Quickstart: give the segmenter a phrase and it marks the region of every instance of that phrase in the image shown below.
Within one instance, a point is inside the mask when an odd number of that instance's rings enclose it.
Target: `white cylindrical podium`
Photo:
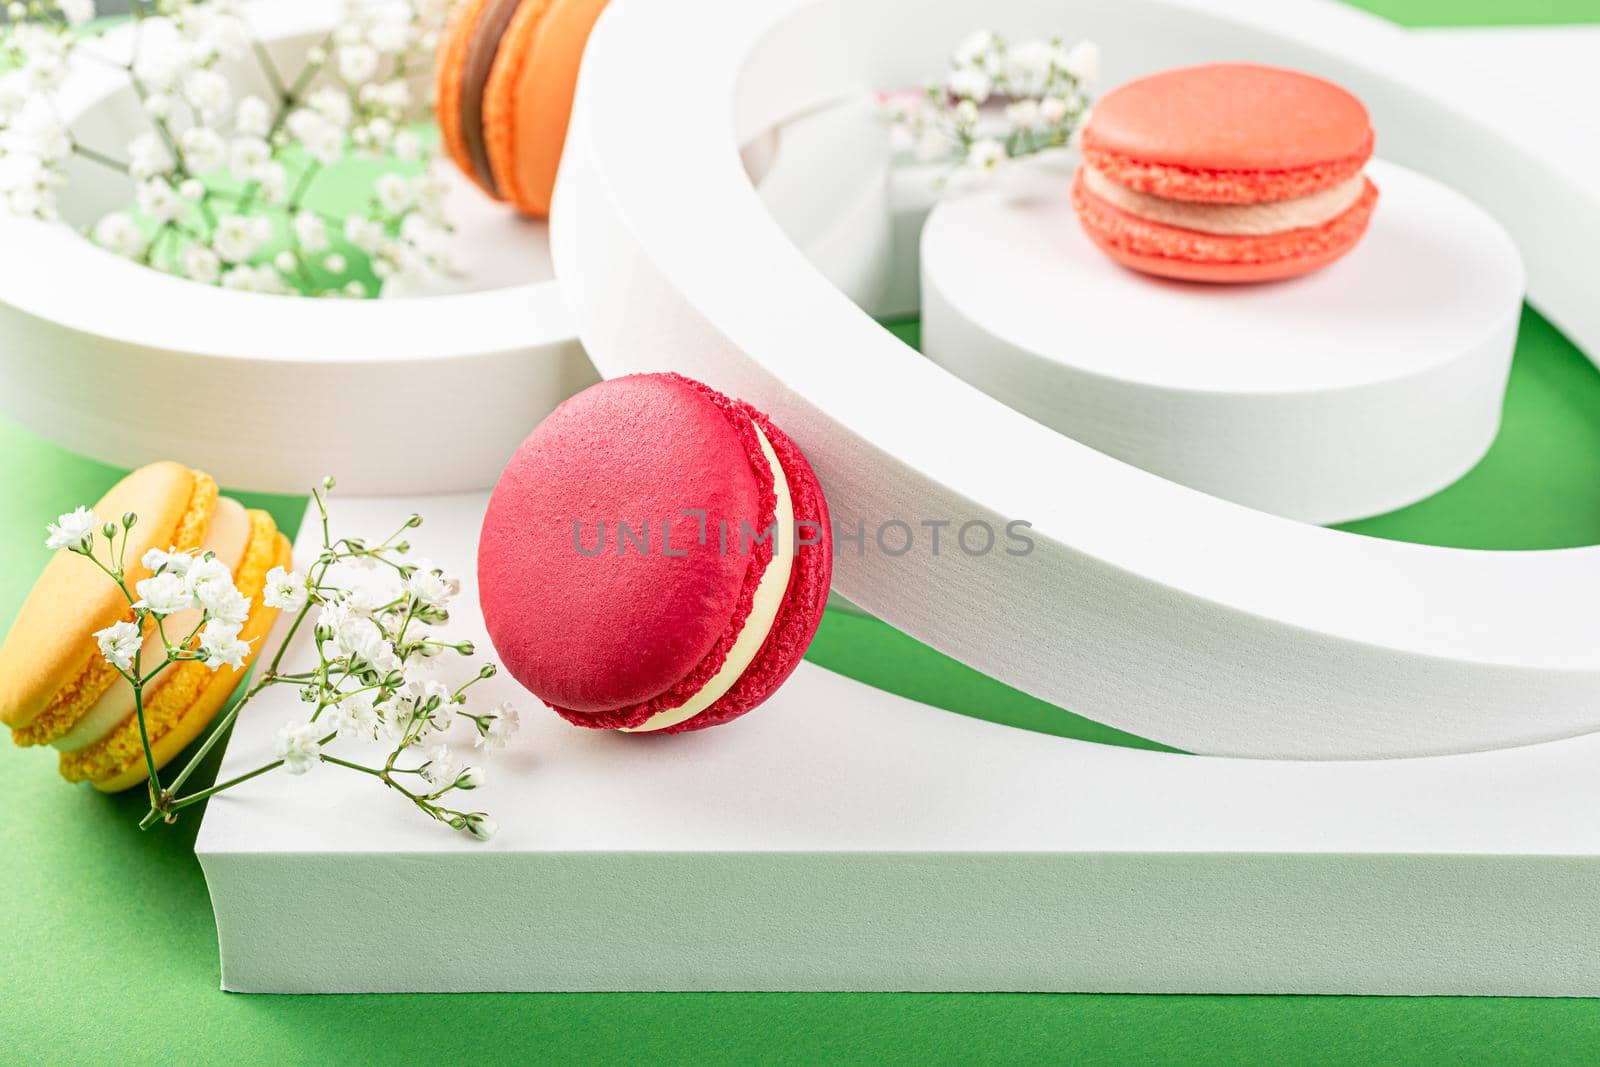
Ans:
[[[1369,172],[1382,193],[1368,235],[1348,256],[1322,271],[1279,283],[1224,286],[1166,281],[1127,271],[1102,255],[1082,232],[1065,194],[1021,202],[986,192],[940,203],[929,218],[922,240],[922,345],[928,357],[1016,410],[1119,459],[1208,493],[1284,516],[1324,524],[1360,518],[1410,504],[1455,481],[1481,458],[1496,434],[1523,294],[1523,269],[1515,246],[1497,222],[1460,193],[1405,168],[1374,161]]]

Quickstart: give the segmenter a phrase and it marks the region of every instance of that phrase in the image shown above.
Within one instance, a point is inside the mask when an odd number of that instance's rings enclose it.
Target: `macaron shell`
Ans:
[[[132,616],[127,600],[116,584],[90,560],[62,549],[51,558],[16,617],[0,651],[0,721],[16,729],[30,724],[61,695],[81,685],[88,687],[82,695],[91,702],[116,675],[99,655],[93,632]],[[181,541],[179,526],[192,506],[208,517],[215,500],[215,483],[180,464],[162,461],[139,469],[122,478],[93,508],[101,521],[119,522],[124,512],[136,512],[140,519],[128,535],[126,559],[129,588],[148,575],[141,558],[151,547],[167,548]],[[104,541],[97,536],[98,545],[103,555]]]
[[[797,445],[760,412],[747,404],[740,404],[770,441],[788,483],[798,534],[817,543],[798,546],[783,606],[756,658],[724,696],[693,718],[658,732],[673,734],[724,724],[762,704],[798,667],[821,621],[831,585],[832,549],[831,522],[824,494],[812,468]]]
[[[490,195],[495,195],[478,177],[471,158],[462,124],[462,80],[467,58],[478,26],[490,0],[457,0],[442,34],[436,58],[435,87],[435,115],[442,143],[457,167]]]
[[[496,185],[503,196],[524,213],[537,218],[547,217],[566,135],[580,64],[590,31],[606,5],[606,0],[525,0],[507,30],[484,93],[484,137]]]
[[[1303,196],[1352,177],[1372,154],[1374,137],[1367,111],[1356,97],[1333,83],[1300,72],[1252,64],[1213,64],[1167,71],[1127,83],[1103,97],[1095,105],[1083,135],[1084,159],[1120,185],[1167,198],[1213,202],[1246,203]]]
[[[719,544],[718,530],[771,518],[775,497],[751,464],[745,441],[719,407],[684,379],[666,375],[636,375],[603,382],[564,402],[532,433],[509,462],[491,497],[482,528],[478,564],[480,600],[489,634],[504,667],[527,688],[581,724],[606,728],[637,725],[653,714],[650,704],[697,674],[749,610],[761,558]],[[618,520],[650,524],[650,551],[619,551]],[[586,556],[574,545],[574,524],[583,547],[594,547],[599,523],[606,524],[604,549]],[[704,508],[707,536],[701,544],[697,517],[680,513],[686,508]],[[671,521],[671,557],[661,551],[662,519]]]
[[[1260,236],[1231,236],[1207,234],[1160,224],[1128,214],[1088,191],[1080,174],[1072,189],[1073,206],[1086,233],[1103,252],[1126,267],[1148,274],[1182,280],[1223,283],[1280,280],[1308,273],[1339,259],[1358,242],[1368,226],[1379,192],[1369,179],[1356,203],[1342,214],[1322,225]]]

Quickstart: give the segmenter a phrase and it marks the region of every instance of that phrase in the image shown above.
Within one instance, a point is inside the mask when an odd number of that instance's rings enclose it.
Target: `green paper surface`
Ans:
[[[264,997],[220,993],[215,935],[206,889],[192,850],[197,817],[143,834],[134,827],[144,806],[138,793],[110,798],[62,783],[48,754],[0,745],[0,765],[9,801],[0,830],[8,927],[0,942],[0,1061],[20,1063],[589,1063],[1046,1062],[1103,1063],[1589,1062],[1600,1036],[1600,1007],[1590,1001],[1513,999],[936,994],[619,994]],[[1368,535],[1485,549],[1544,548],[1600,543],[1600,373],[1540,317],[1525,316],[1500,436],[1485,460],[1458,484],[1410,508],[1347,527]],[[1014,725],[1109,743],[1158,747],[1055,709],[978,674],[870,618],[831,611],[809,655],[815,662],[910,697]],[[0,521],[0,620],[10,620],[45,559],[43,524],[64,509],[96,499],[122,472],[65,452],[0,420],[0,483],[8,490]],[[1597,1],[1365,0],[1360,5],[1409,25],[1600,21]],[[302,498],[246,496],[291,531],[303,510]],[[428,902],[418,904],[417,952],[450,952],[426,937]],[[285,908],[338,908],[338,900],[285,901]],[[894,329],[914,341],[914,323]]]

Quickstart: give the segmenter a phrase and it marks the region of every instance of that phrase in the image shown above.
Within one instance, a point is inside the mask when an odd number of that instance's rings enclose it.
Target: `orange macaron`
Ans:
[[[1082,137],[1083,160],[1072,188],[1073,205],[1087,234],[1109,257],[1134,270],[1165,277],[1204,282],[1254,282],[1296,277],[1331,263],[1354,247],[1367,228],[1379,192],[1362,171],[1373,152],[1374,134],[1366,109],[1352,94],[1328,81],[1295,71],[1252,64],[1214,64],[1166,71],[1123,85],[1097,102]]]
[[[459,168],[493,198],[512,203],[521,213],[538,218],[547,217],[565,138],[581,59],[590,31],[607,0],[459,0],[440,43],[436,71],[436,114],[443,144]]]

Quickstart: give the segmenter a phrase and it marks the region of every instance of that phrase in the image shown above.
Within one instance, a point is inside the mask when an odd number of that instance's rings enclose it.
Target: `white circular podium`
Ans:
[[[1102,452],[1191,487],[1272,513],[1315,523],[1341,522],[1380,513],[1420,500],[1456,480],[1482,457],[1497,431],[1524,290],[1522,262],[1510,238],[1495,220],[1462,194],[1404,167],[1374,161],[1368,170],[1382,193],[1369,233],[1348,256],[1324,270],[1288,282],[1225,286],[1167,281],[1124,270],[1098,251],[1082,232],[1064,190],[1047,198],[1019,202],[989,192],[946,201],[933,210],[922,236],[922,347],[927,356],[999,401]]]

